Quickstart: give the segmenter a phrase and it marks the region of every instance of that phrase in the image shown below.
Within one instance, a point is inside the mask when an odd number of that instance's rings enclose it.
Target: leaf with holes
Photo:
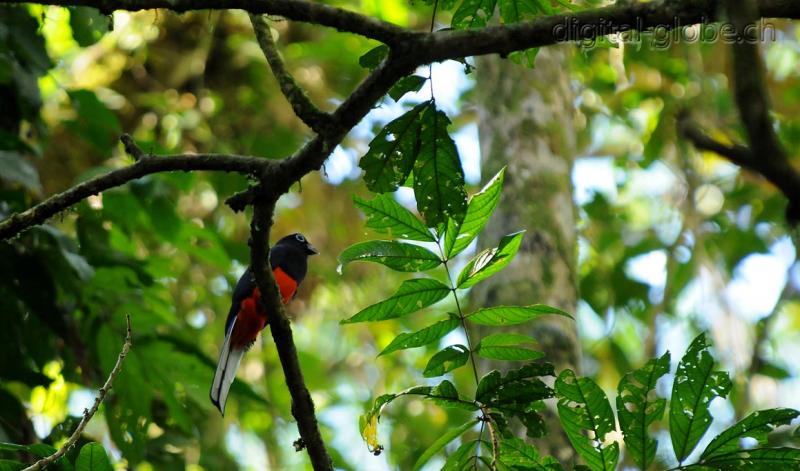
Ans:
[[[468,247],[483,229],[494,211],[500,198],[505,172],[505,166],[485,185],[481,191],[475,194],[470,198],[464,218],[460,220],[449,219],[447,225],[444,241],[444,252],[447,259],[454,257]]]
[[[428,107],[428,103],[423,103],[415,107],[389,123],[382,129],[370,143],[368,152],[360,159],[359,166],[365,171],[364,180],[369,190],[376,193],[384,193],[394,191],[407,180],[420,151],[421,139],[421,131],[420,120],[422,112]]]
[[[504,236],[501,240],[498,247],[485,250],[478,254],[472,259],[466,265],[459,275],[457,283],[457,287],[463,289],[470,287],[488,278],[502,270],[512,261],[520,246],[524,232],[524,230]]]
[[[459,219],[464,216],[467,204],[463,170],[455,144],[446,129],[450,123],[448,117],[430,102],[423,112],[420,119],[420,148],[413,168],[414,176],[413,187],[419,211],[430,227],[446,223],[449,218]]]
[[[469,321],[476,324],[490,326],[497,326],[514,325],[526,322],[535,319],[544,315],[559,315],[572,318],[570,315],[556,308],[541,304],[527,306],[499,306],[486,308],[482,308],[466,316]]]
[[[348,319],[341,321],[342,324],[372,321],[378,321],[400,317],[417,311],[438,302],[450,293],[450,288],[438,281],[432,279],[423,278],[404,281],[396,293],[389,298],[364,309]]]
[[[440,258],[435,254],[427,249],[418,245],[404,243],[393,241],[374,240],[354,244],[343,251],[338,258],[342,268],[353,261],[364,261],[378,263],[397,271],[408,272],[415,272],[428,270],[437,267],[441,262]]]
[[[743,450],[715,456],[697,466],[698,469],[705,470],[712,469],[718,471],[763,470],[800,470],[800,448],[757,448],[755,449]],[[688,465],[687,469],[695,467]]]
[[[531,363],[502,375],[499,371],[494,370],[482,377],[476,391],[476,400],[494,410],[501,413],[510,418],[516,418],[526,427],[528,436],[535,437],[542,436],[545,432],[544,423],[538,413],[539,409],[536,404],[541,404],[542,400],[553,397],[553,392],[540,378],[544,376],[554,376],[553,365],[542,363]]]
[[[642,368],[626,374],[619,383],[616,403],[620,426],[624,435],[624,440],[628,450],[637,465],[642,469],[647,469],[654,461],[657,445],[657,441],[648,434],[648,427],[663,416],[666,406],[666,399],[658,398],[651,400],[650,396],[654,394],[657,380],[670,371],[670,356],[668,352],[658,359],[652,359]]]
[[[449,346],[438,352],[429,360],[423,372],[423,376],[427,378],[441,376],[466,364],[469,358],[469,350],[463,345],[458,344]]]
[[[545,355],[541,352],[531,349],[526,346],[535,343],[535,340],[531,337],[519,334],[494,334],[484,337],[475,348],[475,353],[480,356],[487,359],[516,361],[537,360]]]
[[[776,426],[788,424],[800,415],[797,410],[785,408],[775,408],[766,410],[756,411],[721,433],[711,441],[702,454],[700,458],[701,463],[718,456],[740,451],[742,439],[747,437],[755,439],[760,446],[766,445],[768,435]]]
[[[458,316],[450,314],[448,319],[439,322],[415,332],[409,333],[401,333],[391,341],[389,345],[380,352],[378,356],[383,355],[404,349],[420,347],[434,342],[440,339],[460,325],[460,320]]]
[[[414,214],[399,203],[390,195],[379,195],[371,200],[366,200],[354,195],[353,199],[356,206],[364,212],[367,218],[366,226],[380,233],[386,233],[395,238],[399,238],[432,242],[436,241],[428,228]]]
[[[589,468],[596,471],[611,471],[615,469],[619,456],[619,447],[617,443],[603,445],[606,435],[616,429],[614,416],[609,402],[605,394],[596,383],[589,378],[579,378],[570,370],[565,370],[557,378],[555,388],[558,399],[558,413],[560,421],[571,443],[578,453],[586,462]],[[584,435],[587,430],[592,436]]]
[[[708,350],[709,346],[705,334],[700,334],[692,343],[678,366],[672,390],[669,415],[669,426],[671,438],[676,457],[680,463],[688,456],[711,425],[712,418],[709,412],[709,403],[716,397],[726,397],[732,386],[728,373],[721,371],[714,371],[714,360]]]

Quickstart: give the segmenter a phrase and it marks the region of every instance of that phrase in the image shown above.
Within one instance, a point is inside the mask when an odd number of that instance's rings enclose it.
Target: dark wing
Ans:
[[[225,332],[227,334],[235,318],[238,314],[242,301],[251,296],[256,286],[254,276],[250,268],[248,268],[239,279],[233,293],[232,302],[230,310],[226,321]]]

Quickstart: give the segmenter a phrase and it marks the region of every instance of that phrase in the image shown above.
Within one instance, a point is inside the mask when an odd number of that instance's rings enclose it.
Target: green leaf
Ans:
[[[712,418],[708,410],[709,404],[715,397],[726,397],[732,386],[728,373],[721,371],[714,371],[714,360],[708,351],[709,346],[705,334],[700,334],[692,343],[679,364],[675,377],[670,404],[669,421],[670,434],[677,459],[680,463],[690,454],[711,424]]]
[[[378,67],[381,63],[388,55],[390,51],[388,46],[384,45],[381,45],[369,50],[359,58],[359,64],[363,67],[372,70]]]
[[[446,461],[440,471],[464,471],[473,469],[472,461],[475,457],[478,443],[481,443],[483,449],[491,449],[491,444],[481,440],[471,440],[461,444],[453,453],[448,456]]]
[[[94,442],[84,445],[81,449],[79,455],[75,463],[75,471],[112,471],[113,469],[104,448],[101,444]]]
[[[457,287],[463,289],[470,287],[485,279],[486,279],[497,273],[507,266],[513,259],[519,249],[525,230],[503,236],[498,247],[485,250],[481,252],[468,262],[459,275],[457,283]]]
[[[391,241],[373,240],[354,244],[343,251],[338,258],[342,268],[353,261],[365,261],[379,263],[397,271],[408,272],[416,272],[428,270],[436,267],[442,263],[437,255],[425,248],[417,245]]]
[[[700,465],[704,470],[713,469],[718,471],[759,470],[765,471],[780,470],[800,470],[800,449],[794,448],[758,448],[756,449],[744,450],[722,455],[716,456],[704,462]]]
[[[20,154],[16,152],[0,151],[0,179],[8,183],[13,183],[18,184],[37,195],[42,193],[42,188],[38,173],[35,167]]]
[[[505,166],[477,193],[470,198],[464,218],[459,221],[452,219],[448,220],[444,243],[445,258],[450,259],[464,250],[478,235],[482,231],[495,209],[500,198],[504,180]]]
[[[70,16],[70,25],[75,41],[82,47],[86,47],[94,44],[101,39],[104,34],[110,30],[110,17],[103,14],[97,9],[89,7],[73,7],[69,8]]]
[[[390,89],[388,93],[391,98],[397,103],[406,93],[419,91],[428,79],[424,77],[416,75],[412,75],[401,78]]]
[[[648,427],[663,416],[666,405],[666,399],[660,398],[649,399],[655,392],[656,383],[661,377],[669,372],[670,364],[670,356],[668,352],[658,359],[652,359],[642,368],[626,374],[621,380],[618,387],[618,395],[616,401],[618,417],[628,451],[638,466],[642,469],[646,469],[654,462],[657,445],[657,441],[648,435]]]
[[[615,430],[615,419],[609,402],[605,394],[596,383],[589,378],[577,378],[572,370],[564,370],[557,379],[555,387],[558,398],[558,412],[560,421],[572,445],[587,464],[590,469],[598,471],[611,471],[615,469],[619,456],[619,447],[617,443],[613,443],[607,446],[603,445],[606,435]],[[585,435],[583,431],[589,431],[593,438]]]
[[[434,355],[427,364],[423,372],[423,376],[427,378],[441,376],[466,364],[469,358],[469,350],[464,345],[453,345],[445,348]]]
[[[526,470],[543,471],[548,471],[561,468],[558,462],[555,458],[548,456],[542,457],[534,446],[517,437],[511,437],[500,440],[499,460],[503,464],[510,467],[518,467]]]
[[[465,317],[470,321],[476,324],[490,326],[495,326],[514,325],[526,322],[545,315],[560,315],[572,318],[570,315],[556,308],[541,304],[537,304],[529,306],[499,306],[479,309]]]
[[[528,336],[519,334],[501,334],[493,334],[483,338],[475,348],[475,353],[486,359],[515,361],[534,360],[545,356],[542,352],[531,350],[523,345],[535,343],[534,339]]]
[[[482,28],[486,26],[488,22],[493,16],[497,0],[464,0],[454,13],[452,18],[451,25],[452,29],[463,29]]]
[[[359,166],[365,171],[364,180],[369,190],[375,193],[383,193],[395,191],[398,187],[406,182],[417,158],[421,143],[421,114],[428,106],[427,102],[415,107],[389,123],[382,129],[370,143],[368,152],[360,159]]]
[[[97,150],[104,154],[109,154],[117,143],[117,138],[121,132],[122,127],[116,114],[107,107],[97,96],[93,91],[82,89],[68,92],[71,103],[77,114],[76,119],[65,123],[71,131],[96,147]]]
[[[432,279],[423,278],[404,281],[396,293],[387,299],[364,309],[348,319],[341,321],[342,324],[370,321],[377,321],[395,318],[412,313],[438,302],[450,293],[450,288],[440,282]]]
[[[480,381],[476,391],[476,400],[509,418],[516,418],[521,421],[527,431],[527,436],[534,437],[544,436],[546,430],[544,423],[538,412],[542,404],[541,400],[553,397],[553,391],[539,378],[543,376],[554,376],[553,365],[545,363],[530,363],[520,368],[509,371],[503,376],[499,371],[495,370],[484,376]],[[495,417],[494,420],[498,420],[502,417]]]
[[[411,470],[417,471],[421,469],[430,459],[444,448],[448,444],[476,425],[480,421],[476,419],[452,429],[447,432],[439,438],[432,444],[425,451],[418,459]]]
[[[384,355],[399,350],[423,346],[434,342],[442,338],[448,333],[458,327],[460,320],[458,316],[451,314],[447,320],[441,321],[413,333],[401,333],[391,341],[389,345],[380,352],[378,356]]]
[[[700,458],[701,463],[714,457],[734,452],[739,451],[741,440],[746,437],[754,438],[762,446],[767,444],[767,436],[776,426],[788,424],[800,414],[797,410],[785,408],[775,408],[766,410],[756,411],[723,432],[713,439],[703,452]]]
[[[429,226],[433,227],[439,224],[445,224],[449,218],[459,219],[463,217],[467,206],[463,171],[456,147],[447,130],[450,121],[446,115],[430,103],[422,113],[420,120],[420,148],[413,168],[414,174],[413,186],[418,208]]]
[[[391,195],[379,195],[371,200],[365,200],[354,195],[353,199],[356,206],[364,212],[367,217],[366,226],[380,233],[388,233],[390,237],[432,242],[437,242],[429,230],[417,217],[395,200]]]

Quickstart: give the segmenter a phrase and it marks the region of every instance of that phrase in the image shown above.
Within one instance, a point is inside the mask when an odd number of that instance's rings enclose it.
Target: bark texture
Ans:
[[[507,60],[494,57],[481,58],[478,62],[476,96],[480,112],[479,132],[483,162],[483,173],[487,178],[508,164],[502,199],[479,244],[484,248],[495,244],[505,234],[522,229],[527,230],[519,254],[508,268],[488,282],[478,286],[473,293],[474,304],[483,306],[544,303],[574,314],[577,300],[575,212],[572,195],[571,172],[575,152],[574,111],[574,94],[568,73],[572,46],[555,46],[539,52],[534,70],[528,70]],[[580,353],[575,322],[553,315],[525,326],[526,332],[538,340],[547,360],[554,363],[558,372],[565,368],[579,369]],[[540,450],[566,463],[573,461],[572,450],[553,413],[547,417],[550,435],[536,442]],[[504,365],[490,365],[500,369]]]

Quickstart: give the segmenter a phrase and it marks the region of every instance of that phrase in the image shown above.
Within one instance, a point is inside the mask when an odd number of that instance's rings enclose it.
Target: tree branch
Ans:
[[[35,471],[42,470],[56,462],[73,447],[90,421],[96,413],[100,405],[103,401],[108,391],[112,388],[113,382],[121,369],[122,363],[130,349],[132,343],[130,315],[128,314],[126,318],[127,327],[125,340],[123,346],[116,363],[98,394],[91,409],[85,410],[82,418],[75,430],[69,438],[55,453],[36,462],[32,465],[22,471]]]
[[[751,151],[748,147],[736,144],[729,145],[712,138],[703,132],[690,118],[687,111],[685,110],[679,114],[677,122],[677,128],[680,135],[687,139],[698,149],[715,153],[746,169],[759,173],[761,171],[755,167],[756,163]]]
[[[250,14],[249,16],[258,42],[283,94],[292,107],[296,115],[310,128],[319,134],[324,134],[331,123],[331,116],[317,108],[311,101],[287,70],[280,56],[268,25],[261,15]]]
[[[90,196],[150,174],[169,171],[181,171],[210,170],[241,173],[258,177],[275,174],[280,167],[277,162],[258,157],[218,154],[188,154],[155,156],[145,155],[128,135],[123,135],[121,139],[128,153],[137,161],[130,166],[112,171],[79,184],[61,193],[54,195],[22,213],[15,214],[0,223],[0,240],[8,239],[30,227],[44,222],[51,217]]]
[[[254,204],[254,211],[251,226],[251,264],[258,288],[262,294],[261,303],[270,316],[268,320],[284,373],[286,384],[292,398],[292,413],[295,418],[303,444],[307,450],[314,470],[333,470],[332,461],[326,449],[319,430],[312,398],[305,384],[294,342],[290,323],[286,315],[277,285],[269,263],[269,251],[268,244],[275,206],[277,199],[282,195],[278,191],[258,197]],[[262,182],[262,186],[266,187],[269,182]]]

